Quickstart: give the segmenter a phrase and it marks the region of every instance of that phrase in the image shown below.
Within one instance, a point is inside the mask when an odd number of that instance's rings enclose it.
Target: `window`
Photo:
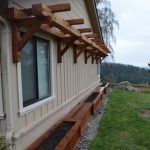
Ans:
[[[97,75],[100,76],[100,63],[98,63],[97,66]]]
[[[49,42],[50,41],[46,40],[36,37],[33,37],[33,38],[29,40],[22,50],[21,57],[21,69],[22,87],[23,107],[25,107],[35,103],[41,101],[46,98],[51,96],[52,95],[51,88],[51,82],[50,61]]]

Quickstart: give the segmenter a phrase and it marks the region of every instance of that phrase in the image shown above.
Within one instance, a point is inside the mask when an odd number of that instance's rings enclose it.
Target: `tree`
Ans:
[[[116,17],[112,9],[111,8],[111,2],[110,4],[109,0],[96,0],[97,6],[98,16],[99,16],[101,28],[104,42],[111,52],[111,56],[113,60],[114,58],[113,56],[114,52],[111,42],[116,42],[116,38],[114,32],[115,27],[118,27],[119,29],[119,23],[116,18]]]

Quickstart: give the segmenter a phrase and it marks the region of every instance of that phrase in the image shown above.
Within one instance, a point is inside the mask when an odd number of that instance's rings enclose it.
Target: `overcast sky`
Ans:
[[[126,64],[130,64],[143,67],[143,66],[147,66],[147,63],[150,62],[150,0],[121,0],[123,1],[117,0],[110,0],[112,7],[113,10],[116,15],[116,17],[119,22],[119,30],[115,31],[116,38],[116,40],[117,38],[116,45],[112,46],[114,47],[115,55],[115,62],[120,63]]]

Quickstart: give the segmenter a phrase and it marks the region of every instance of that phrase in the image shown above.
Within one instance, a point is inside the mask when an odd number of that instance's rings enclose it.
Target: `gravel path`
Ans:
[[[97,134],[97,130],[99,126],[100,121],[104,112],[106,105],[108,101],[108,99],[109,95],[111,91],[110,89],[109,94],[106,94],[103,99],[102,105],[100,106],[96,112],[96,113],[92,118],[87,125],[87,127],[86,127],[82,137],[81,138],[80,142],[77,146],[76,150],[88,150],[90,143],[96,135]]]

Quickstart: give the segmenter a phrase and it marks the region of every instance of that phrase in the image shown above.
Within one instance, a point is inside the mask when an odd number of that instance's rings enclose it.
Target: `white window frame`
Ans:
[[[21,116],[25,115],[25,114],[30,112],[50,102],[51,101],[53,101],[56,97],[55,93],[54,80],[55,82],[54,71],[54,44],[53,45],[54,41],[53,40],[49,38],[39,34],[36,34],[36,36],[49,41],[50,45],[49,43],[50,48],[49,46],[50,54],[49,52],[50,56],[50,65],[51,79],[50,77],[51,83],[51,96],[49,96],[49,97],[42,100],[34,103],[28,106],[24,107],[23,106],[23,101],[22,84],[21,67],[21,62],[17,63],[17,68],[18,82],[18,86],[19,102],[19,115]]]

